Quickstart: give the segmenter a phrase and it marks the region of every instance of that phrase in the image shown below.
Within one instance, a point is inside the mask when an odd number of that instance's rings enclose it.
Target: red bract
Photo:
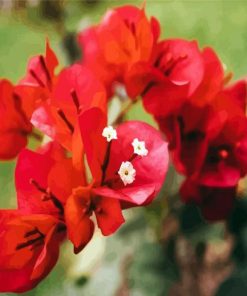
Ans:
[[[55,69],[58,65],[58,60],[55,54],[51,48],[49,44],[49,41],[47,39],[46,46],[46,51],[45,56],[41,55],[36,56],[31,58],[28,63],[26,76],[21,80],[19,84],[22,85],[30,85],[38,87],[41,87],[43,90],[48,89],[46,90],[51,90],[55,80],[55,72],[54,74]]]
[[[208,147],[208,141],[213,138],[218,134],[222,127],[225,116],[221,116],[221,114],[215,114],[210,105],[199,107],[188,103],[183,105],[178,114],[165,117],[158,117],[156,118],[159,124],[160,129],[165,133],[169,142],[169,147],[176,169],[181,173],[187,175],[193,174],[199,171],[204,160]]]
[[[236,196],[236,186],[228,187],[213,187],[201,185],[195,180],[191,179],[187,179],[183,184],[180,190],[181,195],[182,199],[185,203],[190,203],[198,205],[204,218],[209,221],[216,221],[226,219],[230,214],[234,204],[234,200]]]
[[[24,150],[20,153],[16,169],[16,187],[18,203],[18,210],[14,211],[0,211],[0,240],[1,244],[0,257],[0,272],[1,278],[0,291],[23,292],[35,287],[50,271],[54,266],[58,258],[60,244],[65,237],[66,231],[66,227],[64,221],[64,205],[73,188],[86,183],[82,172],[74,169],[71,159],[66,157],[64,149],[56,143],[49,143],[39,149],[38,153]],[[14,282],[13,277],[17,279]]]
[[[83,173],[74,169],[72,163],[71,159],[66,157],[65,152],[58,144],[53,143],[49,143],[38,152],[34,152],[27,150],[23,150],[19,155],[15,174],[16,180],[16,187],[18,203],[18,208],[22,213],[29,214],[49,214],[62,219],[63,217],[63,207],[68,197],[71,193],[73,188],[79,184],[85,184]]]
[[[180,39],[170,39],[172,40],[161,41],[155,48],[151,58],[148,62],[135,64],[127,74],[126,81],[127,90],[130,96],[134,98],[139,95],[143,95],[143,102],[145,107],[148,112],[156,116],[166,116],[177,110],[183,104],[185,100],[193,94],[201,82],[204,74],[204,68],[203,57],[195,41],[190,42]]]
[[[73,66],[66,68],[58,75],[56,85],[54,86],[50,96],[50,100],[43,103],[34,113],[32,117],[32,123],[48,136],[62,144],[65,148],[71,151],[75,145],[74,142],[76,143],[78,151],[81,146],[78,137],[79,133],[78,132],[77,114],[90,107],[91,106],[98,106],[104,110],[106,109],[106,103],[105,90],[101,83],[96,78],[94,74],[90,70],[83,66],[75,64]]]
[[[239,179],[247,173],[246,145],[247,141],[247,119],[245,115],[246,97],[246,81],[239,81],[234,85],[218,93],[215,99],[211,103],[215,110],[216,114],[221,114],[223,119],[221,128],[218,133],[208,141],[208,148],[198,177],[201,184],[209,186],[216,186],[225,187],[234,186],[238,183]]]
[[[51,93],[56,83],[55,69],[58,65],[58,60],[55,54],[51,48],[47,39],[46,44],[46,51],[45,55],[39,55],[31,58],[28,63],[26,76],[20,81],[16,87],[16,91],[20,96],[32,98],[32,102],[30,99],[29,103],[24,105],[26,111],[30,119],[36,109],[50,101],[51,97]]]
[[[108,235],[116,231],[124,221],[121,211],[121,208],[146,204],[150,203],[159,191],[163,183],[167,169],[168,162],[167,145],[156,130],[147,124],[140,122],[127,122],[121,125],[116,129],[117,135],[117,139],[109,142],[102,136],[102,132],[107,125],[106,116],[99,108],[93,108],[80,115],[80,123],[82,139],[93,180],[89,186],[76,189],[68,201],[65,208],[65,214],[69,237],[74,244],[76,253],[80,251],[92,236],[93,229],[93,225],[90,218],[93,212],[95,213],[98,225],[104,235]],[[121,165],[124,161],[129,161],[133,166],[135,170],[135,178],[128,184],[124,184],[118,173]],[[149,154],[142,157],[134,153],[132,145],[133,140],[138,137],[143,142],[144,141]],[[83,233],[85,226],[87,230]]]
[[[203,106],[213,100],[217,93],[221,91],[224,85],[224,71],[222,63],[212,48],[207,47],[203,50],[202,55],[203,60],[204,64],[204,73],[203,78],[200,84],[196,90],[190,98],[190,101],[199,106]]]
[[[199,179],[201,183],[210,186],[233,186],[237,184],[240,178],[244,176],[247,172],[247,160],[246,156],[247,148],[247,119],[239,117],[240,118],[235,118],[226,122],[220,133],[219,133],[217,137],[208,143],[208,148],[206,156],[199,175]]]
[[[201,183],[208,186],[235,186],[239,179],[246,174],[246,161],[245,156],[246,143],[247,121],[244,110],[246,103],[246,82],[242,80],[232,86],[219,91],[215,96],[210,98],[213,92],[211,87],[209,87],[210,97],[206,91],[206,98],[204,105],[198,101],[198,105],[194,100],[186,103],[183,106],[176,114],[165,117],[157,117],[160,128],[167,136],[170,143],[170,148],[176,168],[182,173],[186,175],[191,175],[196,174]],[[201,96],[201,100],[205,99]]]
[[[143,97],[143,102],[147,111],[153,115],[159,117],[164,117],[179,113],[182,105],[189,101],[198,106],[204,105],[212,99],[221,89],[223,85],[224,73],[221,62],[211,48],[205,48],[201,54],[195,41],[190,42],[182,39],[172,39],[161,42],[154,50],[151,60],[147,63],[139,63],[134,65],[128,73],[126,80],[127,91],[133,98],[141,94]]]
[[[0,132],[0,159],[7,160],[15,157],[23,147],[25,147],[27,143],[27,136],[32,132],[32,127],[29,121],[26,113],[23,107],[24,99],[29,100],[27,98],[23,98],[16,94],[15,88],[9,81],[5,80],[0,80],[0,115],[1,119]]]
[[[0,114],[3,122],[0,128],[0,138],[1,142],[0,155],[0,159],[10,159],[16,156],[21,149],[27,145],[27,137],[32,131],[31,119],[33,112],[43,104],[50,100],[51,91],[55,80],[54,70],[58,63],[55,55],[49,46],[47,41],[46,50],[46,57],[40,56],[31,59],[28,66],[28,71],[26,76],[18,85],[14,86],[7,80],[0,80]]]
[[[56,263],[59,253],[59,246],[65,235],[65,225],[54,217],[47,215],[24,215],[17,211],[0,210],[0,242],[1,246],[0,255],[0,292],[24,292],[33,288],[49,273]]]
[[[103,81],[110,95],[113,91],[114,81],[123,82],[125,74],[130,68],[134,64],[141,61],[148,61],[150,57],[153,47],[157,40],[160,32],[159,25],[156,19],[152,18],[150,22],[146,17],[144,9],[140,9],[133,6],[125,6],[108,11],[99,25],[88,29],[80,33],[78,37],[83,53],[83,62],[96,72],[101,81]]]
[[[30,88],[34,90],[31,94],[33,97],[33,104],[25,107],[29,108],[29,112],[33,125],[50,136],[52,132],[55,133],[52,129],[51,124],[52,120],[50,116],[49,112],[51,112],[50,108],[53,88],[55,87],[56,83],[57,76],[55,74],[55,69],[58,65],[58,60],[54,52],[50,47],[48,40],[47,39],[46,46],[46,51],[45,55],[39,55],[31,58],[28,63],[26,76],[21,80],[17,86],[17,90],[19,94],[25,95],[30,92]]]

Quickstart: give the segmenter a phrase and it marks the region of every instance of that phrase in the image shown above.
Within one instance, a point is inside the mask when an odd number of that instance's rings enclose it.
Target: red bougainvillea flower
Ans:
[[[207,146],[208,146],[202,166],[198,175],[198,179],[200,183],[209,186],[227,187],[236,186],[240,178],[244,176],[247,172],[246,144],[247,142],[247,120],[245,114],[246,99],[247,95],[246,86],[246,82],[242,80],[227,88],[220,92],[211,103],[213,105],[216,114],[221,114],[226,119],[221,121],[222,125],[218,133],[213,137],[209,138]]]
[[[194,104],[199,106],[203,106],[213,100],[217,93],[223,89],[225,81],[224,75],[224,71],[222,63],[217,55],[212,48],[207,47],[203,49],[202,56],[204,64],[204,73],[203,78],[199,86],[189,99]]]
[[[181,106],[185,100],[193,94],[200,84],[202,80],[204,72],[204,67],[203,56],[198,47],[196,41],[188,41],[180,39],[172,39],[160,42],[154,49],[151,59],[147,62],[138,63],[133,66],[128,73],[126,79],[126,85],[128,94],[134,98],[139,95],[142,95],[145,108],[150,113],[156,116],[166,116]]]
[[[236,186],[228,187],[213,187],[201,185],[195,180],[189,178],[185,181],[181,187],[180,192],[182,199],[185,203],[192,203],[198,205],[201,210],[202,215],[206,220],[211,221],[216,221],[226,219],[230,214],[234,204],[234,200],[236,196]]]
[[[18,205],[18,209],[25,214],[50,214],[63,220],[64,206],[66,200],[71,193],[73,188],[80,184],[85,184],[85,178],[81,172],[74,169],[71,158],[67,158],[64,149],[57,144],[52,142],[44,146],[37,152],[35,152],[25,149],[21,152],[18,158],[15,175]]]
[[[56,84],[53,88],[49,101],[44,102],[34,113],[31,120],[34,126],[53,139],[59,142],[69,151],[73,150],[73,148],[79,151],[82,149],[80,141],[80,136],[78,128],[77,114],[92,106],[97,106],[106,111],[106,100],[105,89],[102,84],[98,81],[93,73],[85,67],[78,64],[75,64],[61,71],[57,78]],[[81,153],[80,154],[80,158],[82,158]]]
[[[28,103],[23,106],[30,118],[35,110],[42,104],[50,100],[53,88],[56,83],[56,79],[55,70],[58,65],[58,60],[54,52],[51,48],[47,39],[46,44],[46,51],[45,55],[41,55],[35,56],[30,59],[27,67],[27,71],[26,76],[22,79],[20,81],[16,87],[16,91],[19,95],[23,97],[28,97],[26,96],[33,98]]]
[[[101,81],[103,81],[110,95],[113,91],[113,81],[123,82],[124,76],[131,66],[137,62],[149,60],[153,47],[159,36],[160,30],[158,21],[152,17],[150,21],[146,17],[144,9],[140,9],[133,6],[125,6],[108,11],[98,26],[92,27],[80,33],[78,37],[79,43],[82,48],[83,54],[83,62],[97,73]]]
[[[76,188],[68,200],[65,207],[65,216],[68,229],[68,235],[75,247],[75,252],[79,252],[85,245],[91,237],[93,232],[93,223],[90,216],[95,213],[98,226],[104,235],[109,235],[116,231],[124,221],[122,214],[121,209],[127,207],[142,205],[150,203],[159,191],[163,183],[167,169],[168,162],[167,143],[163,141],[159,133],[153,128],[145,123],[133,121],[127,122],[119,126],[116,130],[111,127],[107,127],[107,121],[105,113],[98,108],[91,108],[80,115],[79,119],[83,144],[87,158],[92,177],[92,182],[86,187],[82,187]]]
[[[15,93],[15,88],[9,81],[5,80],[0,80],[0,115],[1,119],[0,132],[0,159],[7,160],[15,157],[23,147],[25,147],[27,143],[27,138],[32,130],[32,126],[23,108],[23,104],[24,100],[20,96]]]
[[[151,114],[164,120],[164,117],[173,115],[180,112],[181,106],[189,101],[198,106],[203,105],[211,100],[222,88],[224,80],[224,72],[220,60],[211,48],[205,48],[201,53],[196,42],[179,39],[173,39],[162,41],[155,49],[153,53],[152,58],[148,63],[139,63],[133,66],[127,75],[126,82],[127,90],[130,96],[134,98],[141,94],[143,97],[143,102],[146,109]]]
[[[31,132],[32,128],[30,121],[34,111],[37,108],[43,103],[49,101],[51,96],[51,92],[56,79],[54,71],[58,63],[56,56],[50,47],[47,40],[46,47],[46,55],[44,56],[40,55],[32,58],[29,63],[26,77],[20,81],[18,85],[14,86],[6,80],[0,80],[0,114],[3,119],[3,124],[1,124],[0,130],[1,138],[0,159],[10,159],[16,156],[21,149],[26,146],[28,134]]]
[[[7,211],[0,211],[0,241],[1,245],[0,256],[0,277],[1,275],[0,288],[0,292],[24,292],[34,287],[49,273],[56,263],[59,252],[59,246],[66,235],[66,226],[64,220],[64,205],[73,188],[85,184],[85,178],[80,170],[78,171],[73,167],[71,159],[66,157],[65,150],[55,143],[50,143],[40,148],[38,152],[23,150],[19,155],[16,170],[16,186],[18,205],[18,210]]]
[[[54,74],[55,69],[58,65],[58,60],[54,52],[51,48],[48,39],[46,42],[46,52],[44,56],[43,55],[39,55],[31,58],[28,63],[26,76],[21,80],[19,84],[22,85],[30,85],[40,87],[44,90],[46,89],[51,90],[56,78],[55,73]]]
[[[190,174],[196,170],[203,159],[207,143],[206,135],[212,138],[220,130],[225,119],[225,115],[220,113],[216,114],[214,108],[210,102],[215,100],[216,95],[221,92],[224,84],[224,73],[221,62],[215,53],[211,48],[205,48],[202,53],[204,68],[204,75],[202,81],[193,94],[189,97],[183,97],[183,91],[179,97],[170,91],[171,96],[167,96],[173,100],[172,104],[162,104],[162,96],[156,105],[156,100],[150,100],[149,104],[162,132],[167,136],[176,166],[179,171],[184,174]]]
[[[0,159],[10,159],[15,157],[23,147],[25,147],[27,143],[27,138],[32,130],[32,125],[30,122],[34,110],[44,101],[48,100],[50,97],[51,88],[55,79],[54,70],[57,64],[57,60],[47,41],[46,55],[45,57],[41,56],[35,57],[30,60],[28,67],[28,72],[26,76],[18,85],[14,86],[7,80],[0,80],[0,114],[2,119],[2,123],[0,129],[0,138],[1,142],[0,155]]]
[[[246,94],[246,82],[242,80],[236,83],[232,86],[218,92],[214,99],[211,99],[209,104],[202,106],[192,103],[184,104],[178,115],[164,118],[157,118],[161,129],[167,136],[170,143],[170,148],[176,168],[182,173],[186,175],[196,174],[201,183],[208,186],[235,186],[240,178],[246,174],[246,161],[245,157],[247,126],[247,120],[245,116]]]
[[[0,292],[24,292],[33,288],[47,275],[57,262],[59,251],[59,246],[65,235],[65,224],[50,215],[24,215],[17,211],[1,210],[0,213],[0,243],[1,247],[0,252]]]
[[[185,103],[177,115],[173,115],[165,117],[156,117],[160,128],[165,134],[169,142],[169,148],[173,158],[173,160],[177,170],[184,175],[191,175],[200,170],[206,156],[209,141],[215,138],[222,128],[226,119],[226,113],[216,113],[211,104],[200,107],[190,103]]]
[[[185,86],[188,91],[188,85],[183,85],[184,89],[171,87],[167,87],[166,90],[167,95],[163,96],[157,96],[152,99],[148,100],[148,109],[155,117],[160,125],[161,130],[167,134],[170,141],[173,133],[174,133],[172,129],[176,126],[174,119],[180,118],[179,121],[186,121],[191,120],[190,126],[192,127],[195,122],[198,123],[198,119],[202,122],[199,115],[198,117],[195,112],[204,113],[203,108],[210,109],[210,102],[214,100],[217,95],[222,91],[224,84],[224,73],[221,61],[219,59],[214,51],[210,48],[205,48],[201,54],[201,57],[203,61],[203,77],[200,83],[192,94],[191,96],[187,96]],[[191,113],[188,116],[188,120],[184,120],[187,112]],[[176,93],[176,89],[180,89],[180,93]],[[186,111],[183,111],[185,107]],[[195,116],[192,116],[193,112]]]

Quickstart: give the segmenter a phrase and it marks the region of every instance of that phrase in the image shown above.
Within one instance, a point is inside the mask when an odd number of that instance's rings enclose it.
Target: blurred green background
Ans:
[[[167,207],[167,191],[164,189],[157,203],[147,209],[134,209],[126,214],[127,222],[118,233],[110,238],[104,238],[97,233],[91,245],[78,257],[72,255],[72,248],[69,244],[64,246],[61,255],[61,260],[50,276],[46,279],[35,289],[24,295],[55,295],[120,296],[129,295],[137,296],[182,295],[175,292],[168,292],[173,285],[178,279],[178,264],[174,264],[169,252],[174,253],[174,246],[170,240],[166,247],[156,241],[162,241],[162,236],[169,232],[171,225],[163,223],[164,219],[169,218]],[[32,1],[33,5],[23,6],[23,0],[11,7],[11,0],[0,0],[0,78],[4,77],[16,82],[24,75],[28,59],[33,55],[44,52],[45,38],[49,37],[51,44],[61,61],[62,66],[67,64],[66,54],[61,44],[61,25],[67,32],[74,32],[90,23],[98,22],[107,9],[126,3],[140,5],[143,1],[64,1],[64,14],[62,18],[49,19],[42,11],[37,1]],[[149,16],[154,16],[160,21],[162,29],[162,37],[167,38],[181,37],[189,39],[197,39],[201,47],[212,46],[219,55],[229,71],[233,71],[235,79],[244,76],[247,72],[247,1],[195,1],[160,1],[146,0],[146,11]],[[1,162],[0,167],[0,204],[2,208],[15,207],[15,196],[13,179],[15,162]],[[207,227],[206,232],[195,232],[195,241],[201,241],[201,236],[222,239],[222,224]],[[179,178],[171,168],[166,182],[169,186],[169,194],[177,193]],[[129,113],[129,118],[141,119],[153,123],[151,117],[145,114],[142,108],[139,104]],[[221,295],[247,295],[245,285],[238,275],[235,285],[241,290],[234,294],[229,294],[230,289],[226,288]],[[191,213],[187,216],[185,211],[184,219],[193,220]],[[183,295],[198,295],[192,293]]]

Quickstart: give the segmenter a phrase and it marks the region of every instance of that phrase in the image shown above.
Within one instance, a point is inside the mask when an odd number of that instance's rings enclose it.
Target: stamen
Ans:
[[[136,28],[134,23],[132,21],[130,24],[130,29],[134,36],[135,34],[136,36]]]
[[[106,171],[109,163],[110,157],[110,153],[111,145],[112,141],[111,141],[109,142],[108,143],[107,148],[105,156],[104,161],[101,167],[102,171],[101,185],[103,185],[105,180],[106,175]]]
[[[31,178],[30,180],[30,184],[35,186],[37,190],[45,194],[47,194],[46,188],[45,190],[44,188],[40,186],[38,182]]]
[[[45,243],[43,242],[45,241],[41,240],[36,242],[31,246],[30,250],[32,251],[36,248],[43,245]]]
[[[37,75],[31,68],[29,71],[29,72],[31,75],[41,87],[45,88],[45,85]]]
[[[80,112],[80,105],[78,97],[76,92],[75,89],[72,89],[70,93],[72,98],[77,110],[77,114],[78,113]]]
[[[30,124],[24,111],[23,111],[21,98],[18,94],[14,93],[13,92],[13,97],[15,104],[16,109],[17,109],[19,114],[21,115],[23,119],[27,124],[28,125]]]
[[[46,76],[48,82],[51,82],[51,77],[46,65],[44,58],[41,54],[39,57],[40,62]]]
[[[133,154],[129,159],[128,161],[131,162],[139,155],[135,153],[133,153]]]
[[[158,56],[153,65],[156,69],[157,68],[160,66],[160,63],[163,57],[165,52],[161,52]]]
[[[37,242],[43,239],[42,237],[38,237],[36,238],[23,243],[21,243],[16,246],[16,250],[19,250],[32,245]]]
[[[35,234],[39,232],[37,228],[35,227],[34,229],[26,233],[24,236],[26,238]]]
[[[71,133],[72,135],[74,131],[74,127],[73,126],[67,118],[65,114],[62,110],[58,108],[57,111],[58,114],[65,123],[69,129]]]
[[[28,232],[24,235],[24,238],[26,238],[30,236],[37,235],[35,234],[39,235],[35,238],[28,240],[25,242],[21,243],[16,246],[16,250],[19,250],[33,245],[33,247],[37,245],[35,245],[38,241],[38,245],[40,245],[44,243],[44,241],[45,235],[37,228],[34,229]]]
[[[30,179],[30,184],[34,185],[38,191],[39,191],[44,194],[41,196],[41,200],[43,201],[47,201],[51,200],[56,208],[60,211],[60,214],[63,214],[64,212],[64,208],[62,204],[58,198],[53,194],[49,188],[46,189],[40,186],[38,182],[33,179]]]
[[[151,82],[147,84],[147,85],[144,89],[141,94],[142,97],[146,95],[146,94],[152,87],[156,85],[156,82],[152,81]]]
[[[61,214],[65,213],[64,212],[64,208],[61,202],[52,194],[51,195],[51,200],[55,206],[56,207],[59,209]]]
[[[170,55],[168,61],[163,70],[165,75],[168,76],[170,75],[176,65],[180,62],[187,58],[187,55],[186,54],[182,54],[184,55],[180,55],[177,59],[171,58]]]

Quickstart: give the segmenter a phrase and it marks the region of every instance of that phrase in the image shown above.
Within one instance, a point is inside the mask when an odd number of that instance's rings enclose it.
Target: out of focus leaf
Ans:
[[[247,289],[246,278],[245,280],[240,277],[234,276],[232,276],[223,283],[218,290],[215,296],[246,296],[247,294]]]
[[[171,285],[177,278],[176,273],[172,265],[166,257],[163,248],[159,244],[155,243],[144,243],[136,251],[133,256],[133,261],[130,267],[128,276],[129,278],[129,287],[131,292],[130,295],[155,296],[162,295],[166,295]]]
[[[246,264],[247,260],[247,201],[246,197],[235,201],[235,205],[231,215],[228,220],[227,223],[228,228],[231,233],[234,234],[236,242],[235,241],[235,246],[233,252],[233,257],[236,262],[239,266],[242,266]]]
[[[237,199],[235,202],[234,208],[228,220],[228,227],[229,231],[237,235],[241,232],[243,228],[247,227],[247,198],[243,198],[241,199]]]
[[[185,205],[182,209],[180,215],[181,232],[187,237],[194,246],[196,246],[200,243],[204,243],[215,240],[220,240],[224,238],[225,228],[224,223],[216,223],[212,224],[206,223],[202,217],[198,208],[194,205]]]

